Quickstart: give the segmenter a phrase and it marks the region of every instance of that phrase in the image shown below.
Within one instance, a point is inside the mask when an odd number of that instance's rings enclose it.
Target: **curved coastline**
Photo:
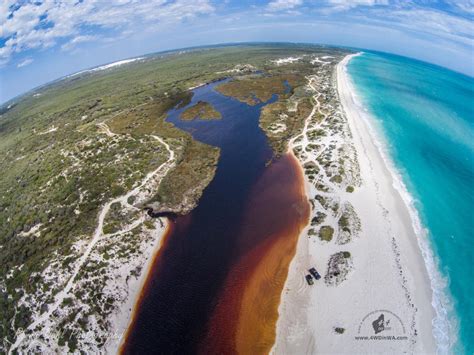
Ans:
[[[452,312],[452,304],[447,288],[448,280],[440,272],[438,266],[438,262],[432,250],[428,237],[429,231],[423,224],[421,220],[420,215],[415,205],[415,201],[404,182],[401,174],[392,160],[388,151],[387,144],[384,140],[384,136],[375,119],[371,117],[369,111],[362,104],[358,96],[354,85],[347,70],[347,66],[350,60],[356,56],[363,54],[358,52],[357,54],[347,56],[340,64],[341,76],[350,90],[346,94],[350,95],[353,105],[357,110],[360,117],[362,117],[366,125],[368,133],[383,160],[385,165],[393,180],[393,187],[398,192],[406,207],[410,215],[411,223],[417,237],[418,246],[423,259],[430,282],[432,294],[432,300],[431,304],[435,312],[435,316],[432,321],[433,329],[433,335],[435,339],[438,353],[444,354],[448,353],[457,340],[457,320],[447,318]]]
[[[311,240],[307,234],[309,226],[300,234],[296,255],[292,261],[279,308],[276,340],[271,352],[275,354],[282,353],[306,353],[401,352],[430,353],[443,352],[438,335],[442,332],[439,323],[439,310],[432,305],[432,299],[439,303],[437,290],[432,290],[432,270],[428,270],[426,256],[434,260],[426,241],[420,241],[421,224],[417,218],[413,218],[413,202],[407,199],[410,195],[403,190],[401,181],[393,172],[392,168],[368,125],[365,110],[354,102],[354,91],[346,70],[346,65],[356,53],[345,57],[338,65],[336,71],[337,92],[340,102],[339,110],[344,113],[350,133],[343,141],[355,147],[362,183],[354,193],[348,194],[342,191],[336,191],[335,198],[350,201],[361,220],[362,234],[349,245],[337,245]],[[377,341],[359,341],[361,323],[369,314],[385,310],[400,317],[407,328],[407,340],[403,342]],[[316,265],[324,273],[330,254],[342,250],[349,250],[354,259],[354,267],[347,279],[338,286],[329,286],[320,281],[312,286],[305,285],[304,274],[310,265]],[[305,186],[308,197],[312,197],[317,192],[312,184],[305,178]],[[337,335],[337,327],[344,330]]]

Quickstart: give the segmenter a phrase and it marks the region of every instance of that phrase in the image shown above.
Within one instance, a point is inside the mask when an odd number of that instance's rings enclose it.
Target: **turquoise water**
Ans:
[[[368,52],[354,58],[349,62],[348,71],[360,100],[376,121],[375,126],[381,131],[388,153],[413,200],[425,232],[427,240],[437,265],[432,265],[428,255],[424,255],[435,292],[434,303],[438,313],[435,323],[435,335],[440,352],[449,348],[451,352],[474,354],[474,348],[474,201],[474,79],[439,67],[406,58],[384,54]]]

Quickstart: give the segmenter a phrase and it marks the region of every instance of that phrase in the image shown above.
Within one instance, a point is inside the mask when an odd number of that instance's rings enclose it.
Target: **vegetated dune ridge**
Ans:
[[[198,352],[205,354],[214,353],[267,354],[275,341],[275,329],[278,316],[278,307],[284,284],[287,277],[289,265],[295,254],[298,236],[308,221],[310,207],[305,195],[303,173],[293,153],[288,153],[272,164],[255,185],[243,219],[239,248],[245,250],[244,256],[233,266],[227,278],[226,284],[209,323],[207,335]],[[261,241],[254,247],[257,237]]]
[[[396,181],[379,150],[369,126],[370,119],[357,102],[345,67],[352,55],[346,57],[337,67],[337,89],[340,103],[328,109],[324,103],[324,87],[336,88],[336,83],[321,83],[317,77],[312,78],[310,85],[314,91],[317,109],[324,117],[320,120],[313,120],[309,117],[301,136],[290,142],[290,147],[296,150],[299,160],[306,165],[310,160],[319,168],[316,183],[306,175],[306,190],[309,196],[323,196],[313,203],[313,214],[324,211],[327,224],[334,228],[334,238],[328,240],[319,239],[310,231],[318,229],[318,218],[313,218],[314,224],[307,227],[299,239],[296,255],[291,265],[280,307],[276,341],[271,353],[401,353],[435,353],[436,349],[432,331],[433,309],[431,305],[432,296],[426,268],[419,247],[408,209],[395,185]],[[334,153],[338,146],[349,146],[354,152],[355,159],[350,159],[349,169],[355,172],[355,183],[348,186],[344,182],[346,177],[343,173],[342,179],[329,179],[328,169],[320,165],[319,153],[314,154],[308,149],[308,143],[316,143],[319,150],[329,146]],[[353,224],[348,238],[343,238],[348,219],[342,219],[340,207],[351,205],[352,217],[359,222]],[[303,277],[309,267],[315,265],[324,277],[312,286],[306,284]],[[310,138],[310,131],[321,129],[331,133]],[[378,319],[382,319],[384,329],[376,331],[374,323]],[[334,273],[334,262],[340,262],[338,271]],[[345,255],[342,262],[338,255]]]

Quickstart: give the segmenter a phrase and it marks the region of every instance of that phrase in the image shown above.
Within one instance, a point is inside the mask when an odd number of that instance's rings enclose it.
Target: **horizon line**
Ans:
[[[337,45],[313,42],[299,42],[277,41],[247,41],[243,42],[230,42],[211,44],[196,46],[167,49],[160,51],[144,53],[136,56],[122,58],[109,62],[100,63],[94,66],[82,69],[53,79],[30,89],[0,103],[0,108],[16,100],[20,99],[31,92],[38,90],[46,86],[50,85],[74,75],[84,72],[90,71],[96,68],[121,61],[131,59],[140,58],[141,56],[148,57],[160,54],[171,54],[178,51],[189,50],[194,50],[217,47],[227,47],[243,45],[269,45],[284,44],[314,46],[346,49],[354,51],[359,51],[377,53],[399,57],[417,61],[424,64],[444,69],[464,76],[470,79],[474,79],[474,74],[472,77],[470,74],[461,72],[441,65],[416,58],[385,51],[355,47],[350,47],[341,45]]]

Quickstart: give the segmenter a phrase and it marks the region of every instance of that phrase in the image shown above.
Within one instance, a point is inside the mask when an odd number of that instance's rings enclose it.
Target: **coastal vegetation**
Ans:
[[[361,228],[361,223],[359,218],[352,205],[348,201],[341,207],[341,214],[338,221],[338,227],[339,231],[337,240],[337,244],[345,244],[351,241],[352,237],[356,237],[360,234]]]
[[[312,208],[310,223],[305,233],[312,242],[307,244],[311,254],[314,258],[315,267],[322,271],[323,279],[321,292],[335,292],[325,289],[336,287],[347,280],[354,269],[354,265],[351,242],[361,234],[361,222],[353,206],[348,200],[347,193],[355,193],[361,182],[358,161],[352,142],[348,122],[342,109],[333,80],[335,65],[338,61],[337,56],[319,67],[316,74],[306,76],[307,83],[304,88],[305,96],[310,104],[299,130],[289,141],[288,145],[300,162],[304,172]],[[288,290],[296,288],[307,270],[308,250],[305,249],[296,261],[297,273],[287,283]],[[334,334],[344,334],[346,329],[336,324],[333,328]],[[305,293],[306,289],[295,291],[289,291],[295,299],[301,299],[299,293]],[[292,322],[290,327],[299,321],[300,316],[288,315]],[[281,339],[274,348],[278,349],[279,342],[284,344],[293,342]],[[291,301],[283,306],[291,309]],[[301,350],[299,341],[294,349]],[[284,333],[286,338],[287,324],[283,323],[285,329]],[[317,246],[317,250],[311,249],[314,242]],[[305,334],[311,338],[312,331]],[[278,130],[281,126],[273,126]],[[285,351],[289,347],[282,347]],[[293,336],[297,333],[290,332]]]
[[[237,80],[231,81],[220,85],[215,89],[224,95],[233,97],[249,105],[255,105],[262,102],[267,102],[273,95],[288,96],[292,86],[300,86],[304,77],[295,74],[279,75],[271,75],[272,71],[270,69],[267,75],[261,74],[253,74],[242,77]]]
[[[143,210],[147,206],[158,212],[186,213],[194,207],[206,186],[213,178],[219,156],[219,149],[194,140],[187,134],[166,121],[166,112],[174,107],[185,107],[193,97],[190,88],[225,77],[234,79],[220,87],[221,92],[251,104],[267,100],[276,94],[279,99],[261,116],[261,125],[277,155],[286,151],[287,140],[303,129],[302,118],[312,109],[312,101],[307,95],[305,74],[313,71],[310,61],[312,53],[333,53],[339,50],[307,46],[244,45],[151,55],[133,63],[105,70],[87,71],[66,77],[28,93],[1,107],[0,126],[0,229],[0,339],[0,352],[6,352],[21,333],[27,338],[18,349],[28,351],[28,344],[39,344],[38,339],[53,349],[96,351],[104,345],[109,336],[110,318],[127,298],[128,289],[114,287],[140,277],[144,261],[143,254],[149,251],[160,225],[159,221],[152,221]],[[82,258],[96,231],[99,213],[110,200],[120,198],[142,183],[147,183],[138,193],[111,205],[99,234],[108,236],[92,244],[86,259]],[[307,60],[286,65],[277,64],[274,60],[291,54],[306,56]],[[48,316],[57,298],[63,301],[53,317]],[[84,329],[94,329],[97,337],[86,341]],[[210,108],[201,103],[198,118],[203,118]],[[49,351],[51,348],[30,348],[31,351]],[[68,295],[61,294],[70,279]],[[152,171],[159,171],[149,180],[145,179]],[[41,333],[48,330],[48,339]],[[119,264],[122,271],[116,271]]]
[[[232,81],[219,85],[216,89],[221,93],[235,98],[250,105],[255,105],[262,102],[267,102],[276,94],[276,101],[263,107],[260,118],[260,127],[264,130],[275,153],[279,156],[286,152],[288,147],[288,141],[302,130],[304,122],[302,118],[307,116],[313,107],[306,86],[306,75],[312,73],[313,68],[310,62],[310,56],[298,63],[291,63],[283,66],[279,65],[267,66],[265,72],[246,75]]]
[[[318,211],[317,211],[315,215],[311,220],[311,225],[313,226],[321,224],[324,221],[327,216],[324,212]]]
[[[265,106],[262,110],[260,118],[260,126],[266,133],[272,148],[275,152],[277,156],[285,153],[288,148],[288,141],[296,134],[302,130],[304,122],[301,118],[307,116],[311,110],[311,104],[308,98],[299,98],[295,95],[293,95],[287,99],[281,99],[274,103]],[[294,104],[289,104],[294,101]]]
[[[204,120],[221,119],[222,117],[220,113],[208,102],[199,101],[199,102],[183,111],[180,116],[180,119],[185,120],[203,119]]]
[[[331,255],[328,262],[327,271],[324,277],[325,283],[329,286],[337,286],[347,278],[349,273],[353,268],[353,263],[351,254],[343,251]]]
[[[319,233],[319,238],[324,241],[329,242],[332,240],[334,232],[334,229],[330,226],[325,225],[327,226],[321,226]]]

